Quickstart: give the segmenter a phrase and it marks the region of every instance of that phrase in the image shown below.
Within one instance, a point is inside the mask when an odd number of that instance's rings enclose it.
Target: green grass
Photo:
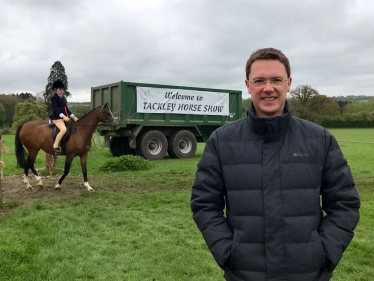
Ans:
[[[330,132],[336,137],[338,141],[343,142],[349,141],[360,142],[370,142],[374,143],[374,129],[372,128],[358,128],[356,129],[351,128],[347,129],[329,129]]]
[[[168,280],[172,281],[195,280],[202,281],[223,280],[222,273],[209,252],[202,237],[192,219],[189,204],[191,188],[197,163],[201,155],[204,145],[199,143],[197,155],[193,158],[181,160],[166,158],[160,161],[154,161],[154,167],[146,171],[109,173],[100,171],[99,166],[112,157],[107,148],[95,148],[89,153],[88,172],[90,184],[99,191],[92,193],[84,193],[73,198],[54,201],[36,200],[32,205],[23,207],[8,213],[0,219],[0,280],[146,280],[153,281]],[[374,276],[374,244],[374,227],[372,221],[374,214],[374,176],[373,165],[374,145],[354,142],[370,142],[374,136],[374,129],[340,130],[330,130],[340,141],[339,143],[352,170],[362,202],[361,219],[354,239],[344,255],[334,274],[333,281],[368,281]],[[5,156],[6,167],[4,175],[21,174],[21,170],[16,168],[12,153],[13,141],[6,139],[6,144],[9,148],[9,154]],[[84,188],[81,184],[77,185],[76,178],[81,176],[79,161],[75,161],[66,182],[65,189]],[[62,173],[63,157],[59,157],[56,173]],[[42,156],[38,166],[44,167]]]
[[[156,193],[128,193],[124,194],[108,193],[87,194],[80,197],[55,203],[46,204],[38,202],[11,215],[1,222],[0,236],[2,240],[0,251],[0,260],[2,267],[0,274],[1,280],[92,280],[217,280],[220,276],[202,239],[195,239],[200,236],[187,211],[188,196],[184,193],[176,193],[164,194]],[[199,276],[203,267],[211,276]],[[210,263],[201,265],[201,258]]]
[[[364,177],[374,177],[374,133],[374,129],[330,129],[331,133],[336,137],[343,152],[347,160],[355,179],[357,180]]]

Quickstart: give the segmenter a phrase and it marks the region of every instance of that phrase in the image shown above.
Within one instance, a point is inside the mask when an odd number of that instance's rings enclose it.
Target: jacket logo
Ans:
[[[307,153],[294,153],[293,156],[298,157],[308,157],[311,156]]]

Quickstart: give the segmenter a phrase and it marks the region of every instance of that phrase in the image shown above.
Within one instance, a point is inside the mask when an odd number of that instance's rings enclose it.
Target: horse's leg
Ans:
[[[26,161],[25,160],[24,173],[24,177],[23,182],[27,184],[26,185],[27,190],[31,190],[33,189],[29,182],[28,174],[29,168],[33,172],[37,181],[39,181],[37,185],[41,187],[43,186],[43,182],[42,182],[41,178],[37,172],[34,167],[34,165],[38,151],[34,152],[34,151],[30,152],[29,153],[29,154]]]
[[[64,167],[64,171],[63,175],[59,178],[58,182],[55,187],[55,189],[59,189],[62,187],[60,186],[62,182],[68,173],[69,173],[71,164],[74,158],[74,155],[66,155],[65,165]]]
[[[81,155],[80,154],[80,159],[82,171],[84,179],[84,184],[88,191],[94,191],[94,189],[90,186],[88,182],[87,171],[86,162],[87,164],[87,159],[88,155],[87,152]]]
[[[26,189],[28,190],[32,190],[33,189],[30,183],[29,182],[28,174],[29,168],[29,157],[25,160],[24,165],[24,170],[23,181],[26,185]]]
[[[29,167],[34,174],[35,175],[35,179],[39,182],[36,184],[40,187],[43,187],[43,183],[40,176],[39,175],[34,166],[36,157],[37,156],[37,152],[36,155],[32,158],[35,160],[31,161],[30,159]]]

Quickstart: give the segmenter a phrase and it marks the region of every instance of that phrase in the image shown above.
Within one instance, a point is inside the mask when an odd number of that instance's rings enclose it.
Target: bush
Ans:
[[[12,130],[8,127],[4,127],[1,132],[1,135],[7,135],[12,133]]]
[[[114,157],[110,160],[105,163],[101,166],[98,168],[102,171],[116,172],[123,171],[129,171],[148,170],[152,168],[153,167],[153,163],[141,157],[137,156],[128,155],[124,155],[119,157]]]

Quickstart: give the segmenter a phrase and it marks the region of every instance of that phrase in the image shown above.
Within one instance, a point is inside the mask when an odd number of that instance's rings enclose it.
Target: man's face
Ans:
[[[64,94],[64,90],[62,88],[58,88],[57,87],[56,92],[58,95],[63,95]]]
[[[292,81],[291,77],[287,79],[287,74],[285,66],[279,60],[257,60],[252,64],[249,76],[245,82],[248,92],[251,96],[256,112],[257,116],[264,118],[269,118],[282,115],[283,114],[287,93],[290,89]],[[260,83],[265,80],[265,85]],[[276,81],[273,83],[270,81]]]

